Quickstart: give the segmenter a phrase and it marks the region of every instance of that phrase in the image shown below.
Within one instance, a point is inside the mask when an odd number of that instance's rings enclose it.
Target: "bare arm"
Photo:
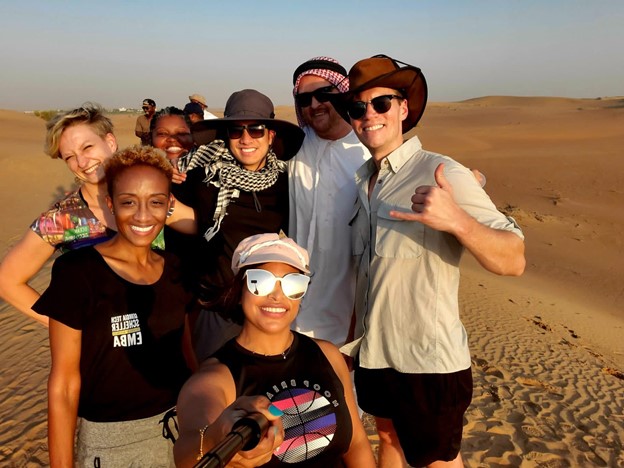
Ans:
[[[347,467],[369,467],[373,468],[376,466],[372,451],[362,423],[359,417],[348,369],[341,353],[332,343],[320,340],[315,340],[331,364],[334,370],[340,379],[344,388],[345,398],[350,413],[353,431],[351,442],[348,450],[343,456],[343,460]]]
[[[168,226],[184,234],[197,234],[197,223],[194,209],[181,202],[174,197],[172,202],[173,210],[172,214],[167,218],[166,223]]]
[[[82,332],[71,328],[57,321],[51,319],[49,332],[52,363],[48,383],[48,442],[51,467],[66,467],[73,466],[74,437],[77,421],[78,404],[81,385],[80,368],[81,342]]]
[[[48,322],[48,317],[38,314],[31,308],[41,295],[29,285],[28,281],[41,269],[54,253],[54,248],[29,229],[24,236],[7,254],[0,265],[0,296],[24,314],[47,326]]]
[[[491,228],[480,223],[454,202],[452,186],[443,174],[444,164],[440,164],[435,171],[435,179],[438,186],[421,186],[417,187],[411,199],[413,213],[391,211],[390,215],[395,218],[410,221],[418,221],[434,229],[452,234],[479,262],[486,270],[502,275],[520,276],[525,269],[524,243],[522,239],[512,232]]]
[[[197,463],[201,445],[202,454],[208,452],[227,435],[236,421],[251,412],[261,412],[272,422],[268,432],[255,449],[237,454],[227,466],[246,467],[258,466],[267,462],[271,458],[273,451],[283,440],[283,431],[280,418],[268,412],[270,401],[264,397],[242,397],[235,399],[236,392],[231,375],[226,367],[214,360],[203,362],[199,371],[186,382],[180,393],[177,404],[179,431],[179,437],[174,446],[174,454],[177,467],[193,466]],[[203,438],[200,434],[203,429]]]

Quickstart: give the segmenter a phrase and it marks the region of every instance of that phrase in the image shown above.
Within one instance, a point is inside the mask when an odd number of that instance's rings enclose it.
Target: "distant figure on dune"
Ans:
[[[377,56],[357,62],[349,72],[350,89],[336,106],[373,157],[356,172],[358,199],[352,220],[352,252],[357,266],[355,339],[340,349],[355,359],[355,381],[360,408],[375,416],[380,439],[379,463],[381,467],[422,466],[463,466],[460,450],[464,414],[472,399],[471,361],[465,329],[460,321],[458,304],[459,262],[464,249],[468,249],[485,269],[501,275],[521,275],[525,267],[523,234],[515,222],[498,211],[471,172],[450,158],[423,150],[417,136],[404,142],[403,135],[418,124],[427,102],[427,85],[420,69],[384,56]]]
[[[204,120],[203,110],[200,104],[192,102],[185,105],[184,109],[184,113],[190,121],[191,123],[195,123]]]
[[[207,110],[207,104],[206,100],[204,96],[199,94],[191,94],[189,98],[190,103],[195,103],[199,104],[202,108],[203,112],[203,120],[207,120],[219,118]]]
[[[135,128],[135,135],[141,140],[141,144],[146,145],[150,145],[150,122],[152,118],[156,111],[156,104],[154,100],[149,98],[143,99],[142,108],[144,114],[137,117]]]
[[[155,148],[136,145],[117,153],[106,162],[107,203],[120,232],[105,242],[64,254],[55,261],[50,285],[32,308],[50,318],[49,334],[52,363],[48,384],[48,443],[51,467],[90,466],[173,466],[173,445],[176,435],[171,429],[178,426],[171,420],[179,391],[196,365],[191,348],[185,308],[191,296],[182,286],[179,259],[168,252],[153,250],[151,244],[164,226],[172,201],[170,190],[172,169],[170,164]],[[73,446],[77,428],[76,451]]]

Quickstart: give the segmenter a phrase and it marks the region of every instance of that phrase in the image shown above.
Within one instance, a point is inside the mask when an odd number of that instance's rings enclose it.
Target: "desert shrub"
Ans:
[[[38,111],[34,111],[34,115],[41,118],[45,121],[48,121],[52,119],[58,112],[59,111],[53,110],[42,110],[44,111],[36,110]]]

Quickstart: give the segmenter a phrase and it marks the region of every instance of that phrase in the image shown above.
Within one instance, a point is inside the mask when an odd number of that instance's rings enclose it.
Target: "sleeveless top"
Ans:
[[[285,414],[282,418],[285,433],[285,438],[266,467],[283,467],[293,465],[297,467],[320,467],[327,468],[344,466],[342,456],[349,448],[352,436],[352,428],[349,410],[345,401],[343,385],[319,346],[310,338],[295,332],[292,345],[286,355],[266,356],[247,351],[232,338],[213,356],[229,368],[236,386],[236,396],[264,395]]]

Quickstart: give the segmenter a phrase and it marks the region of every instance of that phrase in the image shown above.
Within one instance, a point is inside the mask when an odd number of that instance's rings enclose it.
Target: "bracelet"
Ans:
[[[204,434],[210,425],[208,424],[199,430],[200,436],[200,441],[199,454],[196,460],[199,461],[203,458],[204,453],[203,452],[203,444]]]

